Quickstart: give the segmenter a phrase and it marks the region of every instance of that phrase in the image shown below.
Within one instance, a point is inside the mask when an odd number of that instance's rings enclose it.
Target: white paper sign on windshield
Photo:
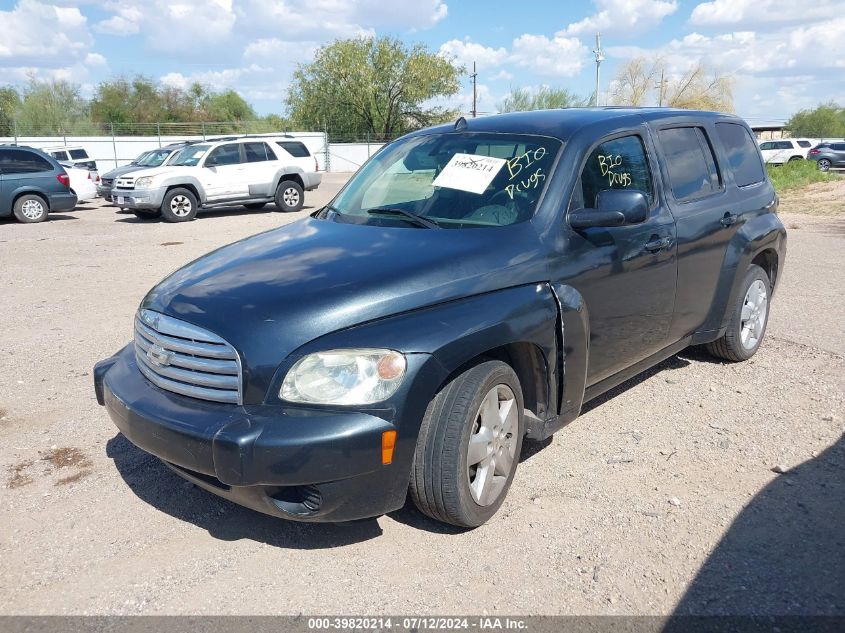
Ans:
[[[456,153],[433,182],[433,186],[450,188],[480,194],[484,192],[497,174],[506,163],[505,159],[487,156]]]

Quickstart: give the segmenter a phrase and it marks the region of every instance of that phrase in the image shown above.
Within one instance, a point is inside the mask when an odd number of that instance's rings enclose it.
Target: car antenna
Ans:
[[[455,123],[454,129],[457,131],[462,131],[466,129],[467,127],[467,123],[466,119],[462,116],[460,116]]]

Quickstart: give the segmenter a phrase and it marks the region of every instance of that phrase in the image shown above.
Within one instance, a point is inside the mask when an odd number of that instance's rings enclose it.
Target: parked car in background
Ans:
[[[70,211],[77,205],[77,197],[70,187],[70,179],[64,167],[53,158],[40,150],[30,147],[10,145],[0,145],[0,217],[14,216],[19,222],[32,223],[44,221],[50,212]]]
[[[833,168],[840,168],[845,167],[845,141],[840,142],[829,142],[821,143],[809,151],[808,158],[816,162],[818,169],[822,171],[827,171]]]
[[[751,358],[763,342],[772,297],[784,266],[787,233],[776,213],[779,202],[748,124],[734,115],[663,108],[574,108],[489,116],[416,131],[386,146],[357,172],[330,204],[298,221],[218,249],[169,275],[145,296],[134,319],[134,341],[93,369],[96,398],[125,437],[198,487],[266,514],[303,521],[343,521],[380,515],[403,507],[408,493],[420,510],[436,520],[470,528],[484,523],[501,507],[517,469],[524,436],[542,442],[574,420],[588,402],[689,346],[704,344],[714,357],[737,362]],[[235,161],[251,141],[197,150],[199,166],[216,155]],[[493,533],[506,534],[514,527],[499,523]]]
[[[114,181],[120,176],[144,169],[165,165],[183,148],[192,142],[185,141],[171,144],[161,148],[144,152],[133,161],[127,165],[119,167],[103,174],[97,188],[97,193],[107,200],[111,202],[111,192],[114,186]]]
[[[162,217],[171,223],[193,220],[199,209],[224,206],[243,205],[250,209],[260,209],[272,201],[281,211],[298,211],[304,205],[304,191],[316,189],[322,180],[316,169],[316,160],[311,156],[293,156],[280,144],[291,142],[288,138],[270,136],[229,137],[186,145],[166,166],[129,173],[116,178],[112,192],[112,201],[119,206],[132,209],[136,216],[143,219]],[[291,146],[292,151],[302,151]]]
[[[782,164],[791,161],[805,159],[810,148],[817,142],[813,139],[797,138],[795,139],[784,139],[760,142],[759,145],[764,161],[768,164]]]
[[[83,168],[95,172],[94,181],[96,184],[98,169],[96,162],[91,158],[83,147],[76,145],[68,145],[66,146],[43,147],[42,150],[60,162],[70,163],[79,168]]]
[[[95,199],[97,195],[97,188],[94,183],[92,176],[94,172],[84,169],[75,167],[71,164],[59,161],[59,164],[63,166],[70,179],[70,188],[77,196],[77,204]]]

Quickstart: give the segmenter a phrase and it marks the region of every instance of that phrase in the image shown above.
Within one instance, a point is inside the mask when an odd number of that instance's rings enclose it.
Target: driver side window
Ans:
[[[585,208],[596,208],[596,196],[601,191],[612,189],[637,190],[644,192],[651,206],[654,196],[652,176],[642,140],[638,135],[630,135],[601,143],[589,155],[573,192],[570,209]]]

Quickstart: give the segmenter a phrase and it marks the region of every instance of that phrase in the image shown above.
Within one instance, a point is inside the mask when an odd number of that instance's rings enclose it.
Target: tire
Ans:
[[[267,202],[263,202],[259,203],[247,203],[243,205],[248,209],[253,210],[257,210],[261,209],[266,206]]]
[[[788,162],[792,162],[802,160],[804,159],[800,156],[793,156],[788,159]]]
[[[24,194],[15,201],[13,208],[13,212],[16,219],[22,223],[35,223],[42,222],[47,219],[49,211],[48,203],[40,196],[33,194]]]
[[[831,160],[823,158],[817,161],[817,166],[819,170],[825,172],[829,171],[832,165]]]
[[[162,212],[159,210],[148,210],[136,209],[131,211],[138,218],[142,220],[150,220],[159,218],[162,216]],[[125,211],[122,208],[121,211]]]
[[[500,507],[508,491],[517,468],[523,437],[523,403],[521,387],[516,375],[508,365],[499,361],[486,361],[464,372],[447,384],[429,404],[423,420],[413,460],[410,487],[412,500],[420,511],[437,520],[461,527],[474,528],[489,520]],[[482,404],[496,398],[496,409],[482,416]],[[470,451],[471,438],[477,438],[472,443],[477,449]],[[504,423],[501,417],[507,411]]]
[[[161,207],[161,214],[164,219],[169,222],[184,222],[193,220],[197,216],[198,206],[197,198],[190,190],[183,188],[175,188],[170,190],[165,195]]]
[[[298,211],[303,207],[304,201],[304,194],[302,186],[297,182],[290,180],[283,180],[278,186],[276,191],[274,200],[277,207],[280,211],[287,212],[294,212]]]
[[[725,334],[719,339],[706,345],[707,351],[716,357],[731,361],[738,362],[747,360],[755,354],[763,340],[768,319],[771,288],[769,277],[761,267],[752,264],[747,272],[737,294],[733,299],[730,318]]]

